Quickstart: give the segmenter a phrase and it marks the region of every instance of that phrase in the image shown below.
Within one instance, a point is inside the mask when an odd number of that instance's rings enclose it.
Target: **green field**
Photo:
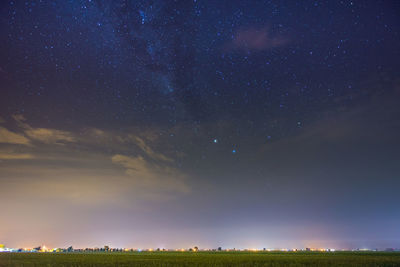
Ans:
[[[400,253],[396,252],[285,252],[138,252],[116,253],[95,253],[0,253],[0,266],[80,266],[141,266],[145,267],[150,266],[253,266],[400,266]]]

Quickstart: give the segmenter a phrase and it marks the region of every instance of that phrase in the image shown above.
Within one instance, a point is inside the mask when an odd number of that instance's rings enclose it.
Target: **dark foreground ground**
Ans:
[[[145,267],[156,266],[232,266],[364,266],[400,266],[400,253],[396,252],[336,252],[332,253],[316,252],[133,252],[129,253],[0,253],[0,266],[72,266],[76,267],[81,266],[141,266]]]

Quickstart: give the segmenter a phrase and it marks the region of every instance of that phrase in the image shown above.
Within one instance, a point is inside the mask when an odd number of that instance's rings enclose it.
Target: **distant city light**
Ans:
[[[14,252],[35,253],[39,252],[42,253],[55,253],[78,252],[103,252],[108,253],[119,252],[132,253],[145,251],[146,252],[166,252],[171,251],[184,252],[211,251],[215,252],[220,251],[228,252],[232,251],[245,252],[283,252],[288,253],[302,251],[308,252],[312,252],[331,253],[339,250],[338,249],[328,248],[309,248],[311,247],[303,248],[273,248],[275,249],[267,248],[242,248],[244,249],[228,248],[222,249],[221,247],[215,248],[204,248],[200,249],[196,246],[187,248],[179,248],[175,249],[157,248],[140,249],[130,248],[113,248],[108,246],[104,246],[103,248],[94,247],[96,248],[80,248],[76,249],[71,246],[67,248],[49,248],[44,245],[33,248],[23,248],[18,249],[14,248],[8,248],[4,245],[0,245],[0,253]],[[390,248],[383,249],[379,250],[377,249],[373,250],[368,248],[358,248],[356,249],[345,250],[343,249],[338,251],[362,251],[368,252],[375,251],[400,251],[400,249]]]

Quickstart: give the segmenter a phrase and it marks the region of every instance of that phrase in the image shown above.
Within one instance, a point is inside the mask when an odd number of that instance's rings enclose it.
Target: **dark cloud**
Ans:
[[[239,29],[234,33],[233,40],[227,45],[227,49],[239,50],[246,51],[262,51],[283,46],[289,43],[289,39],[280,34],[275,34],[271,31],[269,27],[244,27]]]

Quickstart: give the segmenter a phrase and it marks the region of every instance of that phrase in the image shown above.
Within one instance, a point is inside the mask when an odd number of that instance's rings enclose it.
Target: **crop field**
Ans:
[[[400,266],[400,253],[396,252],[289,252],[137,252],[115,253],[95,253],[0,253],[0,266],[65,266],[63,267],[72,266],[76,267],[81,266],[141,266],[145,267],[158,266],[170,267],[175,266],[361,266]]]

